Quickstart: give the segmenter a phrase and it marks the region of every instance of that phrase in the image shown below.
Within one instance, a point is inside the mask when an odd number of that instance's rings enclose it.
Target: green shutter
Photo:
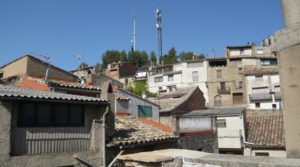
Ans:
[[[139,105],[138,108],[138,116],[141,117],[152,117],[152,107],[150,106],[143,106]]]

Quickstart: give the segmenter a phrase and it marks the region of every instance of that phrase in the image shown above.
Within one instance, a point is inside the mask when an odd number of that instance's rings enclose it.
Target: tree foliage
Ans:
[[[80,70],[82,68],[88,67],[88,64],[83,62],[79,65]]]
[[[198,55],[194,55],[194,52],[189,51],[187,52],[181,52],[178,56],[175,47],[172,47],[168,52],[168,53],[158,59],[154,51],[150,51],[150,57],[146,51],[140,51],[136,50],[136,51],[131,50],[127,54],[125,50],[120,51],[116,50],[107,50],[102,56],[102,67],[106,68],[108,64],[120,62],[129,62],[139,67],[147,66],[151,65],[152,61],[153,65],[157,65],[157,60],[159,59],[159,63],[162,64],[172,64],[193,59],[193,57],[196,59],[200,59],[205,58],[203,54]]]

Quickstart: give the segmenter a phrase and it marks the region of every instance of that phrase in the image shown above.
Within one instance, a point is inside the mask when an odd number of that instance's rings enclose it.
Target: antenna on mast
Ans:
[[[78,65],[78,69],[82,68],[80,66],[81,59],[84,57],[82,55],[78,53],[78,54],[75,55],[76,60],[77,58]]]
[[[162,30],[161,21],[162,17],[161,12],[158,8],[156,11],[156,16],[155,14],[157,22],[156,27],[157,31],[158,45],[158,52],[159,60],[162,56]]]
[[[51,65],[50,67],[50,58],[52,57],[48,56],[48,53],[47,56],[43,55],[44,54],[33,53],[34,55],[39,56],[45,59],[48,64],[48,65],[45,75],[45,83],[49,84],[47,83],[49,83],[50,69]]]

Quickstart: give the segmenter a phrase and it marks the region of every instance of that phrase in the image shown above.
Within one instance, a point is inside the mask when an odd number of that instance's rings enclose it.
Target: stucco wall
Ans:
[[[280,150],[272,149],[274,150],[268,149],[270,150],[266,149],[262,149],[262,150],[257,149],[245,148],[244,151],[244,155],[247,156],[257,156],[254,154],[259,153],[269,153],[269,157],[283,157],[283,158],[287,156],[286,151],[284,150]]]
[[[217,129],[218,137],[218,141],[219,149],[223,148],[242,149],[243,145],[243,140],[245,139],[244,120],[242,115],[240,116],[235,116],[217,117],[217,120],[225,119],[226,121],[226,126],[227,127],[223,128],[218,127]]]
[[[26,74],[27,72],[27,63],[28,57],[24,57],[19,60],[6,66],[3,68],[1,69],[4,70],[3,77],[4,78],[10,77],[12,76]]]
[[[117,90],[117,93],[119,93],[123,95],[128,96],[130,98],[129,103],[129,113],[133,115],[138,116],[138,105],[151,106],[152,108],[152,118],[159,118],[159,110],[158,106],[144,100],[136,97],[130,94],[123,91]]]

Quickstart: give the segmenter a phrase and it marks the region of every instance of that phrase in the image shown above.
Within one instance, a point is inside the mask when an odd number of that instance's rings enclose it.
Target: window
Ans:
[[[257,152],[256,151],[255,156],[267,156],[268,158],[269,154],[268,152]]]
[[[199,80],[198,75],[198,71],[193,71],[192,74],[193,82],[198,82],[198,78]]]
[[[3,78],[3,71],[0,70],[0,78]]]
[[[255,77],[255,81],[258,82],[263,82],[263,76],[261,75],[256,75]]]
[[[239,83],[239,88],[242,89],[243,87],[243,82],[241,80]]]
[[[244,49],[241,49],[239,50],[241,55],[244,54]]]
[[[23,127],[37,127],[58,126],[62,126],[60,127],[69,126],[84,126],[84,114],[83,107],[82,105],[68,104],[63,104],[37,103],[28,102],[24,103],[21,103],[19,108],[18,115],[18,126]]]
[[[243,69],[242,68],[238,68],[239,74],[243,74]]]
[[[221,96],[217,95],[216,97],[215,95],[214,102],[214,106],[221,106],[222,105]]]
[[[144,118],[148,117],[152,117],[152,106],[138,105],[138,116],[140,117],[144,117]]]
[[[217,70],[216,73],[217,78],[222,78],[222,71],[221,70]]]
[[[168,81],[173,81],[173,77],[174,78],[173,74],[169,75],[168,76]]]
[[[261,65],[277,65],[277,59],[261,59]]]
[[[221,90],[225,90],[226,89],[225,84],[225,82],[220,82],[220,88]]]
[[[272,109],[277,109],[277,105],[276,104],[272,104]]]
[[[260,103],[256,102],[258,103],[255,103],[255,107],[256,109],[260,109]]]
[[[163,76],[158,76],[160,77],[155,77],[155,81],[156,83],[159,82],[163,82]]]
[[[203,62],[193,62],[191,63],[187,63],[187,68],[191,68],[202,67],[204,66]]]
[[[221,119],[217,120],[217,121],[216,125],[217,123],[217,128],[226,128],[226,120],[224,119]]]
[[[264,54],[263,49],[257,49],[257,54],[263,54],[263,52]]]

